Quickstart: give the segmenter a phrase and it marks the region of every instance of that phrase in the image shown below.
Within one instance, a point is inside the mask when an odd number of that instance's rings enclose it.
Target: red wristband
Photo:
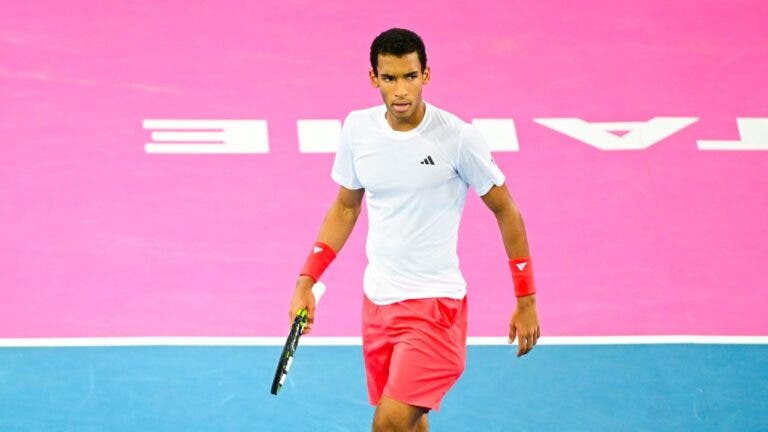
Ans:
[[[336,256],[335,252],[331,247],[324,243],[318,241],[313,245],[313,249],[306,261],[300,275],[304,275],[308,276],[317,282],[322,274],[330,264]]]
[[[510,259],[509,264],[512,274],[516,297],[521,297],[535,294],[535,289],[531,261],[530,257]]]

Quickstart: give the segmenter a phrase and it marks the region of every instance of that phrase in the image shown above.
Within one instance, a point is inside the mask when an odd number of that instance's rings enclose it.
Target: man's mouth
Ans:
[[[407,111],[411,104],[407,102],[396,102],[392,104],[393,109],[398,112],[401,113]]]

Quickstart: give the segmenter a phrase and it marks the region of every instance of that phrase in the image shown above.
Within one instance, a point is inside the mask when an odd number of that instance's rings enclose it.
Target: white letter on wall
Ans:
[[[152,130],[152,142],[144,144],[146,153],[169,154],[240,154],[269,153],[269,148],[267,126],[267,122],[263,120],[190,120],[168,119],[147,119],[143,121],[143,129]]]
[[[717,140],[701,140],[697,141],[698,149],[703,150],[761,150],[765,151],[768,150],[768,118],[737,118],[737,123],[740,139],[739,141]]]
[[[657,117],[645,122],[624,122],[590,123],[578,118],[554,118],[534,119],[535,122],[602,150],[640,150],[645,149],[679,131],[697,121],[697,117]],[[611,133],[618,131],[629,131],[622,136]]]
[[[299,146],[300,153],[334,153],[337,151],[341,133],[341,121],[327,119],[319,120],[307,120],[299,119],[297,123]]]

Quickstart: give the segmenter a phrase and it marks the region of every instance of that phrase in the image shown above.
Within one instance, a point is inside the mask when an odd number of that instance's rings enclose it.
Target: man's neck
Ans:
[[[385,116],[388,124],[394,131],[405,132],[415,129],[423,120],[425,116],[426,105],[422,100],[421,104],[410,118],[400,121],[390,115],[389,111],[386,111]]]

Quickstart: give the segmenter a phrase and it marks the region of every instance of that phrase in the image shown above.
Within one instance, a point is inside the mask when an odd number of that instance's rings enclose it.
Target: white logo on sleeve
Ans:
[[[316,246],[314,246],[313,249],[313,253],[317,254],[323,251],[323,248]]]
[[[520,263],[516,264],[517,268],[521,271],[523,271],[527,264],[528,263],[522,262],[524,263]]]

